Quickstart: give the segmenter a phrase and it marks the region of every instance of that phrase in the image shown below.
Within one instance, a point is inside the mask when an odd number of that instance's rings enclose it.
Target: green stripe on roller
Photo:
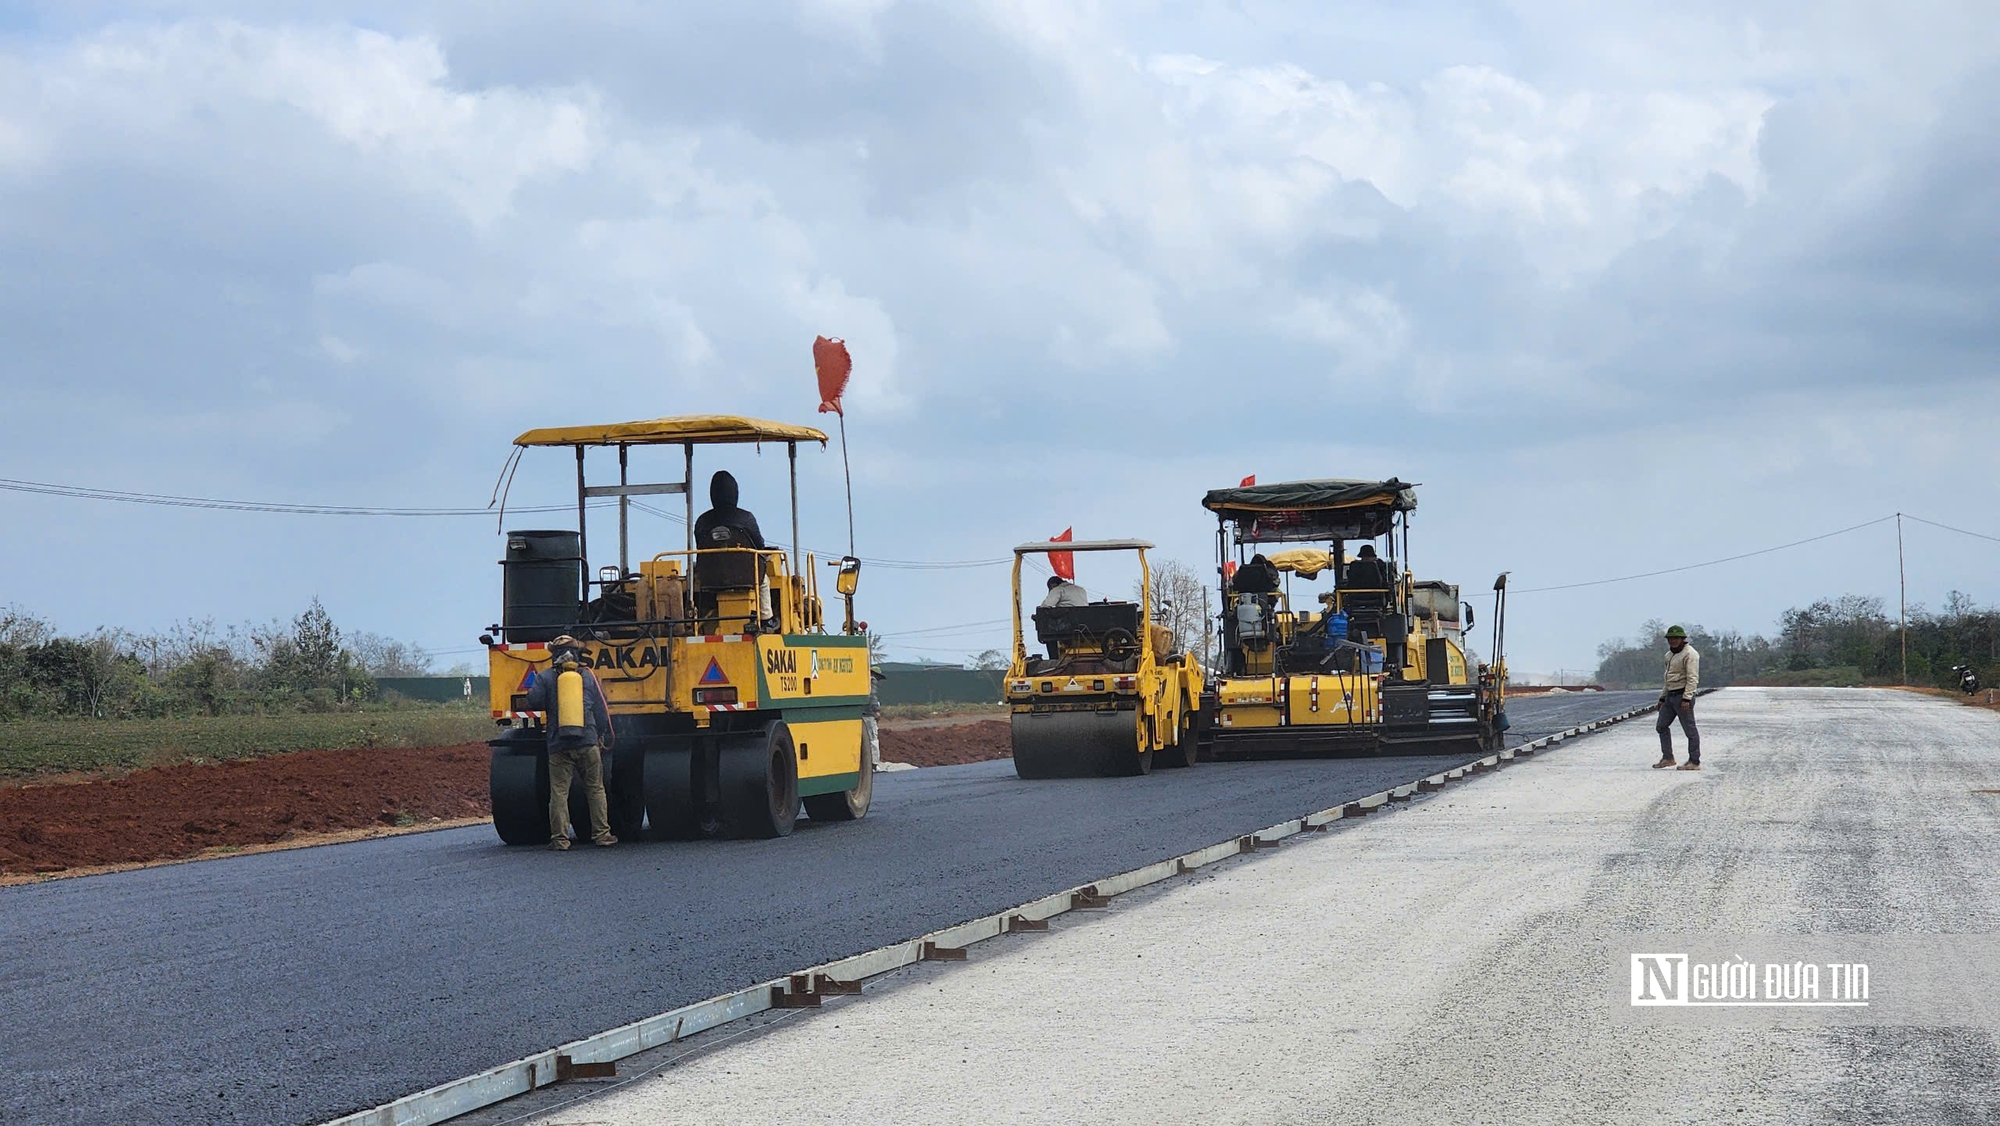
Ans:
[[[859,771],[799,779],[798,788],[801,797],[833,793],[842,793],[854,789],[860,782]]]

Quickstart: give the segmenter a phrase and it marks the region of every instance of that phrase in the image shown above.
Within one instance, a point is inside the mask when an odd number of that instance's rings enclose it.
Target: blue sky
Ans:
[[[398,506],[483,505],[513,435],[530,426],[725,410],[812,422],[811,338],[844,336],[857,359],[849,406],[861,554],[891,560],[978,560],[1073,524],[1080,535],[1139,535],[1204,568],[1213,548],[1200,493],[1241,478],[1395,475],[1423,483],[1414,540],[1419,570],[1482,590],[1505,568],[1523,588],[1592,580],[1756,550],[1900,511],[2000,535],[1996,285],[2000,18],[1990,4],[1367,5],[803,0],[725,5],[18,4],[0,27],[0,367],[12,425],[0,477],[263,500]],[[76,629],[288,616],[317,595],[345,626],[460,650],[497,614],[499,545],[492,520],[327,518],[155,509],[1,493],[0,597]],[[1841,591],[1896,597],[1894,529],[1881,525],[1812,546],[1665,578],[1520,597],[1510,620],[1517,669],[1587,668],[1597,642],[1654,617],[1763,631],[1783,607]],[[864,578],[862,615],[890,634],[1005,616],[1005,569],[873,569]],[[1936,605],[1954,587],[1995,602],[1996,543],[1908,528],[1911,598]],[[837,453],[805,455],[808,544],[842,540]],[[767,527],[783,524],[783,458],[739,452],[703,464],[736,469]],[[904,636],[896,652],[947,659],[1002,643],[1004,628]],[[562,499],[568,462],[531,454],[515,486],[518,503]],[[639,523],[670,548],[678,527]]]

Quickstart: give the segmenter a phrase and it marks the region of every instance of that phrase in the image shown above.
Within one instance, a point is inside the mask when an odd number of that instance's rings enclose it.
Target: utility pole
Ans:
[[[1899,574],[1899,638],[1901,646],[1901,685],[1908,686],[1907,637],[1907,593],[1902,526],[1902,514],[1897,512],[1897,525]]]

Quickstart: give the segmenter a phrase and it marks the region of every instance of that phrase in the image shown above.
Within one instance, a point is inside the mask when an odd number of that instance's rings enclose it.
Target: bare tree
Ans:
[[[0,647],[24,648],[43,644],[55,636],[55,631],[49,622],[15,605],[0,607]]]
[[[1185,652],[1191,649],[1201,650],[1206,626],[1206,586],[1194,569],[1176,559],[1154,562],[1151,569],[1153,595],[1155,600],[1154,618],[1172,632],[1172,652]],[[1139,597],[1139,585],[1135,579],[1133,597]]]
[[[433,661],[431,655],[420,646],[402,642],[376,634],[362,632],[350,636],[349,646],[356,659],[372,677],[405,677],[431,675]]]

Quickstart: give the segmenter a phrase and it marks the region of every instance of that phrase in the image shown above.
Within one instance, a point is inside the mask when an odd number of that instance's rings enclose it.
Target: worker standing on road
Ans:
[[[1052,575],[1047,582],[1048,593],[1039,605],[1044,608],[1053,607],[1078,607],[1088,605],[1088,598],[1085,589],[1073,581]]]
[[[602,689],[589,667],[580,661],[581,646],[572,636],[562,635],[550,642],[552,665],[537,677],[525,696],[528,710],[544,712],[548,746],[550,850],[567,850],[570,846],[569,794],[573,778],[579,779],[584,787],[591,823],[591,840],[602,848],[619,843],[610,831],[600,745],[609,746],[614,736]],[[578,697],[564,701],[561,680],[570,674],[577,677]],[[562,714],[572,707],[576,714]]]
[[[1666,657],[1665,676],[1656,725],[1663,755],[1654,765],[1655,769],[1675,766],[1671,733],[1672,724],[1678,716],[1687,743],[1687,760],[1678,770],[1700,770],[1700,739],[1694,716],[1694,703],[1699,683],[1699,652],[1689,645],[1684,627],[1673,625],[1666,632],[1668,651]]]

